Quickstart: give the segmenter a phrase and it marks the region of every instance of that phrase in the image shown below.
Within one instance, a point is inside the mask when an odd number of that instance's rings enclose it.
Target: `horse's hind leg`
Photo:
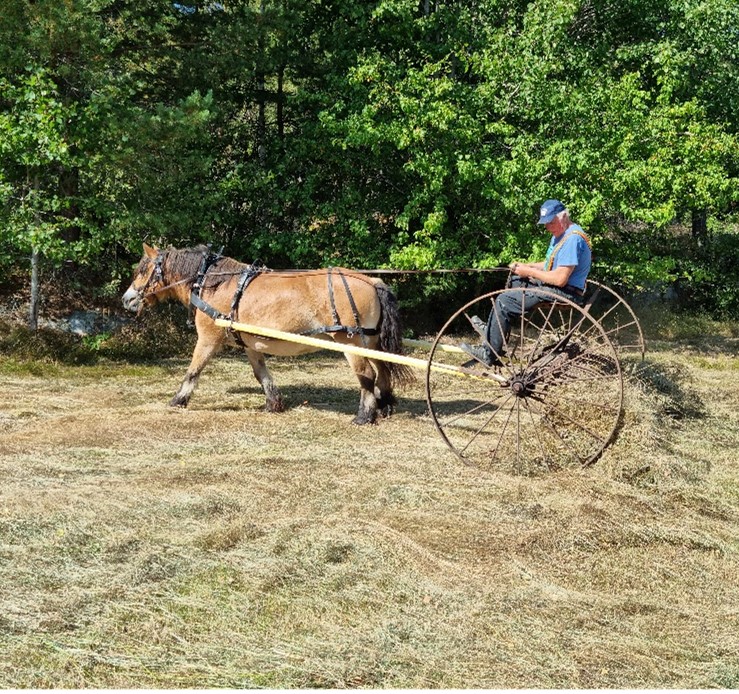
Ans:
[[[387,364],[379,360],[372,360],[376,371],[376,375],[374,391],[377,403],[377,407],[382,417],[388,417],[393,413],[396,402],[391,382],[391,374]]]
[[[376,417],[378,405],[377,399],[374,392],[375,386],[376,375],[371,363],[368,359],[354,355],[346,354],[346,358],[353,370],[359,381],[360,387],[360,400],[358,412],[353,421],[354,424],[362,425],[374,423]]]
[[[191,362],[186,373],[185,377],[176,393],[169,404],[173,407],[187,407],[192,394],[196,387],[201,373],[204,368],[214,355],[219,352],[223,344],[222,340],[213,339],[212,335],[203,336],[199,335],[192,357]]]
[[[246,352],[255,377],[260,384],[266,397],[266,409],[270,412],[280,412],[284,411],[284,406],[281,395],[272,378],[271,374],[268,369],[263,354],[252,350],[247,349]]]

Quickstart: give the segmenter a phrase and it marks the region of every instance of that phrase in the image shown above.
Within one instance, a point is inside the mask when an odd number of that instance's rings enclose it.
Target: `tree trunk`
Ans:
[[[708,240],[707,217],[707,211],[705,208],[700,210],[692,209],[692,216],[691,231],[693,239],[697,241],[698,245],[701,246]]]
[[[278,136],[281,142],[284,140],[284,76],[285,66],[281,65],[278,72],[277,92],[277,101],[276,105],[277,111],[277,120]]]
[[[260,67],[257,73],[257,88],[258,110],[257,131],[256,135],[257,143],[257,151],[259,162],[261,166],[265,166],[266,156],[266,93],[265,74],[264,69]],[[259,48],[259,59],[263,66],[266,62],[264,33],[267,31],[264,20],[265,10],[265,2],[262,0],[260,7],[260,35],[258,44]]]
[[[38,319],[40,299],[40,282],[39,277],[40,255],[38,247],[34,245],[31,252],[31,278],[29,312],[29,328],[35,332],[38,328]],[[41,222],[39,213],[36,207],[38,191],[40,186],[39,181],[38,174],[34,175],[31,179],[30,170],[27,170],[27,179],[30,184],[30,194],[29,196],[34,207],[33,217],[36,224],[40,225]]]
[[[31,281],[30,296],[29,319],[29,328],[34,331],[38,331],[38,318],[40,298],[40,287],[39,276],[40,254],[38,249],[34,247],[31,253]]]

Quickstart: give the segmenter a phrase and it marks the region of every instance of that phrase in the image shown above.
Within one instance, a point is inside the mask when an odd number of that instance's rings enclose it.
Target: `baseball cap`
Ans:
[[[537,224],[546,224],[552,221],[555,217],[558,214],[566,209],[565,205],[558,200],[552,199],[546,201],[541,205],[540,212],[540,216]]]

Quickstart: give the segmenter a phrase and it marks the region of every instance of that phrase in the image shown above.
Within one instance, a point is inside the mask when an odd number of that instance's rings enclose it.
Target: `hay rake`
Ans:
[[[424,371],[428,413],[445,443],[464,463],[486,469],[512,466],[519,473],[593,464],[615,437],[621,421],[623,402],[623,376],[621,360],[628,355],[644,359],[645,345],[640,323],[628,303],[608,286],[589,280],[584,307],[554,294],[528,314],[515,321],[505,342],[501,367],[464,367],[469,357],[458,345],[475,334],[470,317],[488,315],[497,296],[503,291],[528,292],[526,287],[503,289],[484,294],[462,306],[447,320],[433,341],[404,340],[405,347],[429,350],[427,359],[389,353],[222,319],[215,321],[220,327],[405,365]]]

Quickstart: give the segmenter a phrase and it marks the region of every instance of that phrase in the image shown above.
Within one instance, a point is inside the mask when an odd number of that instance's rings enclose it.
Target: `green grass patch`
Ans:
[[[677,311],[666,306],[652,306],[641,308],[638,312],[638,317],[647,340],[651,339],[675,341],[701,341],[707,338],[739,338],[739,320],[716,320],[703,314],[683,311]]]

